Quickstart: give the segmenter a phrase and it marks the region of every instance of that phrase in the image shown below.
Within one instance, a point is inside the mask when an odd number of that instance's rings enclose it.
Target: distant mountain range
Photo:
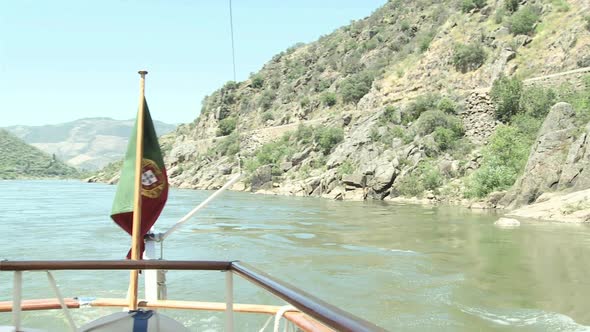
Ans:
[[[71,178],[80,176],[78,171],[74,168],[63,163],[53,155],[48,154],[24,142],[5,130],[0,129],[0,179],[40,178],[56,177]]]
[[[118,120],[102,117],[86,118],[60,124],[37,126],[13,126],[4,128],[25,142],[49,154],[54,154],[59,159],[76,168],[87,170],[95,170],[101,168],[111,162],[119,159],[124,155],[127,143],[134,124],[135,119],[125,120]],[[162,135],[173,131],[177,126],[157,121],[153,121],[158,135]]]

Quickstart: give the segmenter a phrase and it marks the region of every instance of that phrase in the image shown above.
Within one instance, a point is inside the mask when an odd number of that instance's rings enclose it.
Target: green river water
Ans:
[[[310,198],[278,197],[229,192],[164,242],[165,259],[200,260],[240,260],[251,264],[324,300],[392,331],[586,331],[590,322],[590,228],[586,226],[527,222],[517,229],[498,229],[492,225],[497,216],[492,213],[479,213],[456,207],[428,207],[370,202],[340,202]],[[69,181],[0,181],[0,224],[3,230],[0,259],[121,259],[127,253],[131,238],[108,219],[115,186]],[[128,272],[57,271],[55,275],[64,296],[125,297],[128,280]],[[172,271],[167,274],[169,299],[208,301],[224,301],[224,275],[219,272],[196,272]],[[172,190],[167,206],[155,227],[164,231],[211,193],[206,191]],[[165,311],[168,315],[180,319],[193,331],[223,331],[223,314],[205,312]],[[60,311],[24,313],[24,325],[53,331],[65,330],[65,317]],[[236,280],[235,291],[236,302],[279,304],[283,302],[242,280]],[[53,297],[44,273],[27,272],[24,276],[24,298]],[[267,317],[237,315],[238,331],[258,331]],[[84,308],[73,312],[77,324],[117,310]],[[9,300],[12,292],[12,274],[0,272],[0,300]],[[10,325],[11,315],[3,312],[0,316],[0,325]]]

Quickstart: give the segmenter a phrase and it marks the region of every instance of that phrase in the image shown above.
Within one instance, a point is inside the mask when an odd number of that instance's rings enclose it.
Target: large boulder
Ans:
[[[312,149],[311,148],[310,146],[302,151],[294,154],[291,159],[292,166],[298,165],[300,163],[309,156],[310,153]]]
[[[579,190],[590,188],[590,122],[586,126],[584,131],[574,141],[570,148],[564,163],[560,179],[559,180],[559,186],[563,188],[573,187],[574,189]]]
[[[357,174],[346,175],[342,177],[342,183],[348,186],[356,188],[361,188],[365,187],[366,182],[366,178],[364,175],[356,173]]]
[[[252,176],[251,181],[251,191],[255,191],[263,189],[268,190],[272,189],[272,165],[266,165],[258,168]]]
[[[518,220],[511,218],[501,217],[503,218],[500,218],[496,221],[494,223],[495,226],[502,228],[513,228],[518,227],[520,226],[520,222]]]
[[[575,114],[572,105],[565,103],[558,103],[552,107],[539,132],[536,142],[532,147],[523,175],[516,182],[511,193],[505,196],[500,203],[511,208],[515,208],[524,205],[532,203],[543,193],[550,190],[558,189],[563,167],[566,161],[570,147],[575,140],[576,125],[574,121]]]

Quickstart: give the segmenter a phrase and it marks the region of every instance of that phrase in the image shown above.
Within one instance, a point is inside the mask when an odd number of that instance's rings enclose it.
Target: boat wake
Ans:
[[[576,322],[570,317],[566,315],[552,312],[546,312],[541,310],[527,309],[507,309],[489,310],[480,308],[462,307],[458,307],[462,312],[467,314],[498,325],[513,328],[527,328],[527,330],[558,331],[578,332],[585,331],[590,331],[590,326],[581,325]]]

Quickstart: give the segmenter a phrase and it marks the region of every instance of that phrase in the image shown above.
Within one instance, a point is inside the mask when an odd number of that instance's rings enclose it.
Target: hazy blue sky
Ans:
[[[0,126],[20,124],[35,125],[64,122],[84,117],[102,116],[124,119],[133,118],[137,107],[138,85],[137,69],[148,69],[146,94],[153,118],[170,123],[190,122],[198,115],[202,98],[232,78],[231,50],[228,0],[196,0],[44,1],[0,1]],[[236,50],[237,79],[241,81],[257,70],[275,54],[298,42],[310,42],[353,20],[366,17],[387,0],[233,0],[233,9]]]

